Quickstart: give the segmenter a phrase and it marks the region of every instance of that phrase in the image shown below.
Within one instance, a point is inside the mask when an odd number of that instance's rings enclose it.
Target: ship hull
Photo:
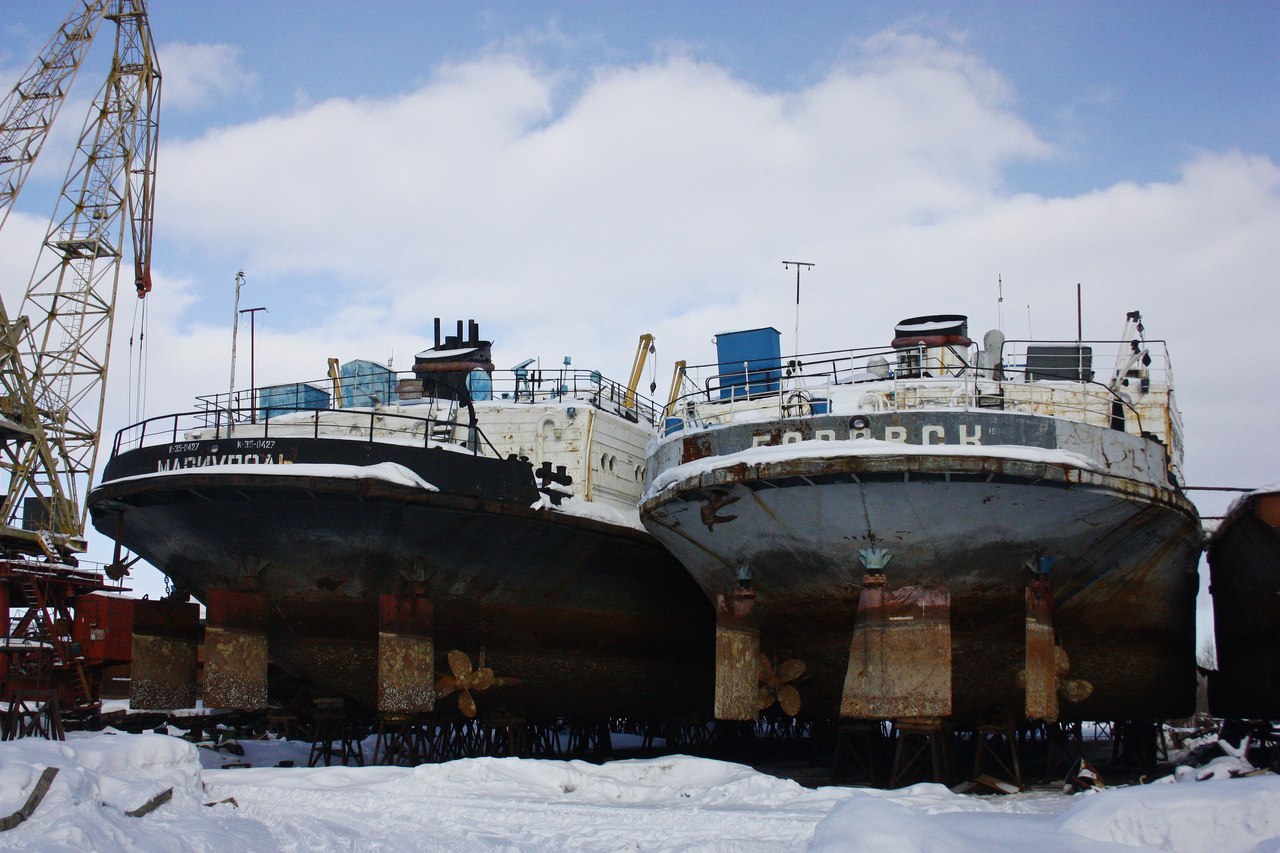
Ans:
[[[1208,552],[1215,627],[1217,670],[1209,675],[1209,710],[1218,717],[1280,720],[1280,491],[1266,491],[1247,495],[1233,507],[1209,542]]]
[[[1005,458],[996,453],[951,455],[941,448],[934,454],[760,457],[769,461],[704,466],[670,483],[640,506],[643,522],[687,567],[711,602],[732,594],[740,565],[750,566],[762,653],[776,661],[799,657],[807,673],[797,684],[806,714],[831,717],[839,713],[862,585],[861,548],[886,548],[893,555],[884,571],[890,585],[941,584],[950,593],[951,714],[966,721],[996,711],[1022,716],[1025,695],[1016,678],[1026,664],[1026,584],[1033,578],[1026,563],[1040,555],[1053,555],[1054,628],[1070,659],[1070,678],[1090,681],[1094,692],[1082,703],[1061,705],[1063,719],[1156,719],[1188,714],[1194,702],[1194,606],[1200,529],[1193,507],[1171,491],[1058,464]]]
[[[181,468],[156,473],[155,459],[119,455],[89,499],[94,525],[166,573],[177,586],[205,602],[211,589],[261,592],[269,602],[268,647],[272,662],[322,695],[343,694],[373,705],[378,671],[379,595],[423,595],[432,601],[437,675],[449,672],[443,653],[458,648],[508,681],[475,698],[483,714],[500,712],[528,716],[661,716],[697,710],[709,703],[712,612],[681,566],[644,531],[538,508],[528,464],[420,449],[404,457],[435,490],[375,478],[353,479],[303,472],[305,465],[256,471],[250,466]],[[294,463],[326,457],[315,440],[297,442]],[[135,450],[153,457],[167,450]]]

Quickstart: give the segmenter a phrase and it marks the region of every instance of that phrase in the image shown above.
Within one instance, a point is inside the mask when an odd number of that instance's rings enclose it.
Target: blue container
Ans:
[[[269,419],[277,415],[302,409],[313,410],[329,409],[330,395],[327,391],[308,383],[292,383],[283,385],[270,386],[258,389],[258,406],[261,419]]]
[[[781,378],[780,333],[775,327],[721,333],[715,336],[718,359],[720,400],[740,399],[778,392]]]
[[[365,360],[353,360],[341,365],[341,385],[344,408],[353,407],[373,407],[375,398],[381,404],[393,403],[396,398],[395,388],[396,378],[394,371],[378,363]]]

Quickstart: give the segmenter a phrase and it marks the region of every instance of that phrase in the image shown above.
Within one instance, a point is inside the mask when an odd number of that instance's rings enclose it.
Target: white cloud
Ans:
[[[1169,339],[1186,427],[1188,472],[1193,483],[1248,485],[1277,479],[1280,409],[1273,395],[1274,273],[1280,263],[1280,167],[1248,152],[1202,152],[1172,182],[1121,183],[1069,198],[1006,186],[1011,166],[1061,157],[1017,112],[1017,92],[976,54],[957,44],[894,31],[860,43],[845,60],[796,90],[764,91],[709,61],[673,49],[644,64],[599,67],[585,77],[545,68],[509,51],[442,66],[418,88],[390,99],[300,100],[290,113],[214,130],[194,140],[161,142],[154,294],[150,297],[148,412],[185,411],[195,394],[222,391],[228,385],[232,281],[237,268],[249,274],[241,306],[266,305],[256,339],[258,384],[322,377],[327,356],[408,362],[430,340],[432,317],[478,319],[502,368],[532,355],[625,376],[640,332],[658,335],[657,384],[665,392],[673,360],[710,361],[716,331],[773,324],[792,338],[794,272],[782,269],[784,258],[817,263],[804,276],[800,346],[812,350],[888,343],[895,321],[918,313],[967,312],[976,336],[996,322],[996,275],[1004,276],[1006,332],[1025,337],[1028,305],[1037,337],[1075,337],[1075,282],[1083,283],[1085,336],[1112,337],[1128,309],[1143,309],[1149,335]],[[176,44],[162,48],[166,106],[195,106],[247,91],[255,84],[232,47]],[[15,213],[0,243],[5,304],[15,308],[44,228],[39,220]],[[107,415],[108,435],[128,421],[128,337],[134,297],[123,289]],[[239,384],[248,384],[247,343],[242,343]]]
[[[197,109],[226,98],[251,90],[256,82],[256,75],[242,66],[240,48],[224,44],[193,44],[173,42],[161,45],[158,49],[162,77],[165,107],[186,110]]]
[[[1010,166],[1059,156],[1015,111],[1016,92],[974,53],[935,40],[891,32],[865,42],[858,53],[803,89],[763,92],[717,65],[678,54],[572,79],[508,54],[445,65],[416,90],[387,99],[332,99],[167,146],[161,156],[156,286],[152,333],[151,411],[185,408],[191,394],[226,387],[232,273],[243,265],[251,280],[244,299],[270,307],[257,329],[259,383],[322,376],[325,357],[385,359],[393,350],[400,365],[429,339],[432,317],[477,319],[497,342],[496,361],[505,367],[531,355],[625,375],[639,332],[658,334],[660,390],[676,357],[709,362],[714,332],[773,323],[792,341],[794,278],[783,258],[816,262],[804,278],[801,348],[822,349],[887,343],[896,320],[921,313],[967,312],[978,335],[996,321],[996,275],[1005,278],[1005,327],[1011,337],[1025,337],[1028,304],[1037,337],[1075,337],[1075,282],[1083,283],[1086,337],[1116,335],[1126,310],[1143,309],[1150,335],[1169,339],[1187,427],[1187,468],[1194,481],[1250,482],[1279,465],[1276,403],[1257,391],[1274,385],[1269,360],[1275,302],[1270,276],[1280,265],[1280,170],[1268,159],[1237,152],[1203,152],[1169,183],[1120,184],[1070,198],[1007,188]],[[200,308],[167,305],[175,293]]]

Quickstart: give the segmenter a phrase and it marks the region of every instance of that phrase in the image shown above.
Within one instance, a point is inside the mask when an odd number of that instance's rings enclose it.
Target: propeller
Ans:
[[[1061,698],[1068,702],[1079,703],[1090,697],[1094,689],[1092,683],[1083,679],[1070,679],[1065,677],[1070,671],[1071,666],[1069,656],[1064,647],[1057,645],[1054,650],[1054,658],[1055,670],[1058,681],[1057,689]],[[1015,683],[1021,689],[1026,689],[1027,675],[1026,668],[1021,668],[1015,675]]]
[[[462,714],[469,718],[475,718],[477,711],[477,707],[472,693],[484,690],[494,685],[498,681],[490,668],[483,666],[483,655],[481,659],[481,668],[473,669],[471,660],[466,653],[456,649],[450,651],[447,656],[450,669],[452,674],[443,676],[437,680],[435,687],[437,695],[442,697],[458,691],[458,707]]]
[[[760,711],[770,707],[776,702],[786,714],[795,717],[801,708],[801,699],[798,691],[791,683],[805,673],[806,667],[801,659],[789,659],[778,666],[776,671],[768,657],[761,653],[758,657],[759,664],[760,702]]]

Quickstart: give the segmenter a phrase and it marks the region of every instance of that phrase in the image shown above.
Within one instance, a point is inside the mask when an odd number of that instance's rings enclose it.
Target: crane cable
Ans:
[[[135,423],[143,419],[146,407],[147,361],[146,352],[147,300],[138,298],[135,302],[129,341],[129,384],[128,397],[131,416],[130,420]]]

